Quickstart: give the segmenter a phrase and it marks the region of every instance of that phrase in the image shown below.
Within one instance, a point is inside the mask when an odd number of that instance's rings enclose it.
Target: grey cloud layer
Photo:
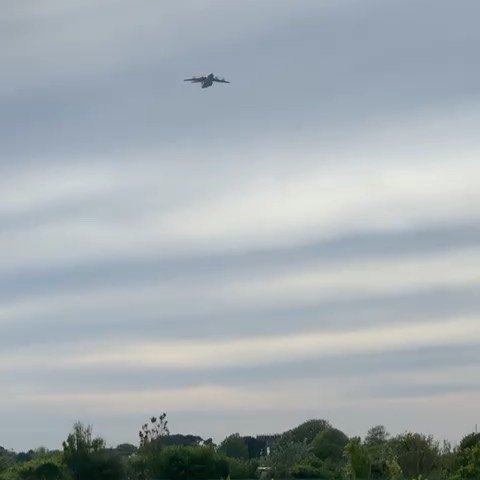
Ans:
[[[122,4],[85,9],[84,15],[68,12],[40,31],[48,40],[35,57],[44,61],[23,76],[31,82],[41,73],[47,76],[46,85],[39,92],[21,88],[20,95],[4,100],[1,119],[3,149],[11,157],[19,154],[37,157],[39,149],[50,154],[65,154],[141,147],[175,142],[216,143],[223,137],[228,143],[240,138],[247,142],[254,136],[273,136],[280,130],[301,131],[308,127],[326,139],[340,130],[351,130],[371,116],[383,121],[386,110],[389,116],[410,115],[419,109],[455,108],[458,103],[474,100],[479,71],[475,59],[475,28],[473,20],[479,8],[473,1],[462,2],[461,6],[448,2],[424,2],[420,5],[409,2],[396,5],[371,2],[341,2],[339,7],[324,8],[320,2],[306,2],[298,9],[287,2],[264,2],[260,5],[242,7],[237,1],[230,9],[211,3],[197,21],[198,9],[192,1],[187,8],[158,7]],[[179,82],[189,69],[201,70],[215,63],[236,79],[236,89],[202,97]],[[25,29],[24,37],[33,36],[24,48],[28,53],[38,43],[34,31]],[[61,81],[66,61],[74,68],[69,81]],[[88,38],[68,29],[68,19],[79,30],[89,31]],[[60,27],[62,42],[53,40],[49,33]],[[12,72],[22,72],[23,62],[13,64]],[[173,22],[178,32],[173,32],[172,19],[177,15],[182,21]],[[229,122],[216,122],[220,116],[228,116]],[[111,22],[104,21],[105,11],[110,12]],[[113,59],[117,66],[103,70]],[[81,51],[77,56],[70,43]],[[52,61],[57,68],[47,68]]]
[[[74,419],[93,421],[111,442],[134,441],[136,428],[153,409],[167,409],[175,429],[219,437],[243,427],[244,433],[279,430],[312,416],[329,418],[350,433],[364,433],[372,423],[385,422],[392,432],[416,427],[457,440],[479,400],[478,352],[480,204],[478,63],[477,59],[479,3],[475,1],[314,1],[151,2],[47,0],[40,9],[34,1],[7,4],[0,20],[0,59],[4,65],[0,86],[0,291],[1,424],[0,445],[11,447],[57,446]],[[182,82],[184,76],[211,71],[228,77],[233,84],[203,91]],[[462,406],[457,421],[437,422],[451,407]],[[17,424],[28,411],[35,435]],[[318,350],[307,342],[309,334],[318,341]],[[342,335],[351,342],[351,351],[339,341]],[[187,349],[199,352],[197,366]],[[339,355],[324,353],[338,344]],[[323,346],[322,333],[333,342]]]

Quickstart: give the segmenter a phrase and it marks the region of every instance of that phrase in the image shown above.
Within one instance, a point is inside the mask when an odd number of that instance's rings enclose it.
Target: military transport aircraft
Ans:
[[[202,84],[202,88],[207,88],[212,86],[213,82],[226,83],[231,83],[228,81],[215,77],[213,73],[211,73],[207,76],[197,77],[188,78],[183,81],[189,81],[192,83],[200,83]]]

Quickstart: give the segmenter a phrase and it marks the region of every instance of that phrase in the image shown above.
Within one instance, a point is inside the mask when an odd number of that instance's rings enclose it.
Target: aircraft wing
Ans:
[[[226,79],[220,79],[216,77],[215,78],[214,76],[213,81],[221,83],[229,83],[231,82],[224,80]]]
[[[184,79],[184,81],[189,81],[193,83],[200,82],[202,82],[206,80],[206,77],[194,77],[190,78]]]

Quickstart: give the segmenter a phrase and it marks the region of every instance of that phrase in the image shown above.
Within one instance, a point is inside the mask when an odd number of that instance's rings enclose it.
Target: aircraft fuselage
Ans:
[[[202,88],[207,88],[212,86],[213,84],[214,74],[210,73],[202,83]]]

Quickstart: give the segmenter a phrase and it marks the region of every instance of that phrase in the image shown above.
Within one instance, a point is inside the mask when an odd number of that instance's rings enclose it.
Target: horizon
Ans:
[[[91,425],[110,445],[132,440],[145,418],[166,411],[174,430],[220,439],[233,432],[244,434],[287,430],[309,418],[325,418],[349,436],[364,435],[371,426],[383,423],[391,433],[417,431],[456,442],[477,423],[480,394],[480,140],[478,134],[480,112],[478,51],[480,3],[474,1],[432,0],[389,3],[378,0],[262,0],[151,2],[147,0],[70,0],[22,1],[2,5],[0,101],[0,391],[0,445],[18,450],[61,444],[77,419]],[[183,80],[210,72],[231,82],[204,89]]]
[[[271,432],[266,432],[251,434],[248,432],[241,433],[237,430],[231,432],[222,438],[214,438],[208,435],[199,435],[195,432],[170,432],[165,436],[175,436],[179,435],[186,436],[190,435],[200,437],[203,441],[211,439],[215,445],[219,446],[223,440],[230,435],[239,433],[242,437],[246,437],[250,436],[255,438],[264,437],[273,437],[280,436],[287,433],[305,423],[316,420],[325,420],[329,423],[328,419],[320,419],[308,418],[298,424],[292,426],[283,431]],[[139,447],[140,443],[138,437],[139,426],[135,440],[127,440],[116,443],[109,443],[107,438],[97,432],[94,425],[86,423],[81,420],[78,420],[74,423],[79,422],[83,425],[92,428],[92,437],[99,437],[106,441],[106,448],[115,448],[123,444],[130,444]],[[57,446],[36,445],[35,447],[18,450],[9,448],[5,445],[0,445],[7,450],[17,453],[24,452],[33,451],[39,448],[45,448],[49,451],[53,451],[62,450],[62,442],[66,439],[68,434],[71,433],[73,425],[70,429],[60,441]],[[391,439],[399,435],[410,433],[410,431],[394,432],[390,432],[388,428],[385,428],[389,439]],[[433,438],[441,444],[444,440],[450,443],[452,448],[456,448],[460,441],[452,442],[447,438]],[[478,432],[478,425],[475,423],[473,430],[464,432],[461,436],[463,438],[470,434]],[[342,430],[349,438],[360,437],[364,442],[367,432],[362,435],[348,435],[348,432]],[[419,433],[427,436],[431,434],[427,432],[417,432],[411,431],[411,433]],[[331,428],[336,429],[339,428],[330,422]],[[372,425],[372,427],[380,426],[387,427],[383,425]]]

